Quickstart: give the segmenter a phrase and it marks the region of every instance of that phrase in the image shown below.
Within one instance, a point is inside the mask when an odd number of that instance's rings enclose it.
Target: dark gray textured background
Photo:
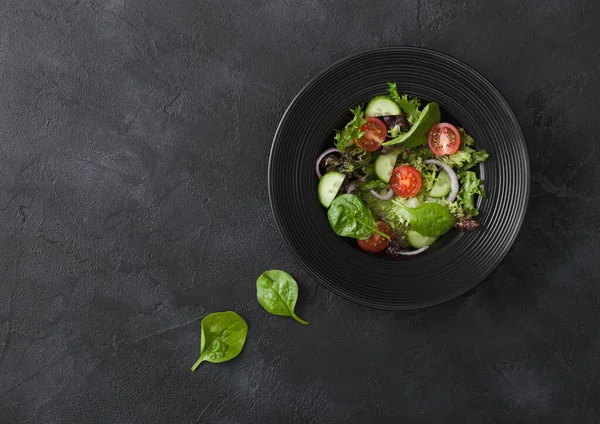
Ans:
[[[598,166],[600,69],[600,8],[597,1],[406,1],[400,2],[276,1],[6,0],[0,4],[0,423],[367,423],[388,422],[423,423],[600,423],[599,184]],[[269,207],[266,179],[269,148],[278,120],[295,94],[315,73],[348,54],[395,43],[426,46],[450,53],[484,73],[503,92],[522,124],[530,152],[533,178],[530,207],[518,240],[500,267],[476,289],[442,306],[411,313],[390,313],[354,305],[317,286],[300,268],[278,234]],[[188,370],[199,354],[199,319],[210,312],[237,310],[251,326],[243,353],[228,364],[203,364],[195,374]],[[255,277],[270,267],[290,271],[300,283],[299,315],[314,323],[308,327],[264,312],[255,299]]]

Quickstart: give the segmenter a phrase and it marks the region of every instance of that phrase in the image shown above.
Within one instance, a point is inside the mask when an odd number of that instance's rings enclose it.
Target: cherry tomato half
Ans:
[[[422,180],[420,174],[415,168],[408,166],[399,166],[394,168],[390,179],[390,185],[395,194],[401,197],[412,197],[418,193],[422,185]]]
[[[362,250],[369,252],[379,252],[385,249],[389,244],[389,240],[380,235],[381,234],[374,233],[369,239],[365,240],[358,240],[358,243]],[[392,235],[392,231],[388,224],[382,221],[378,221],[376,222],[378,230],[390,236]]]
[[[365,150],[370,152],[378,150],[383,142],[385,141],[387,133],[387,129],[384,123],[380,119],[373,117],[368,117],[366,123],[361,126],[360,130],[365,133],[360,139],[355,141],[357,145]]]
[[[453,154],[458,150],[461,141],[460,134],[456,127],[449,123],[438,123],[431,128],[428,135],[428,142],[430,150],[437,156]]]

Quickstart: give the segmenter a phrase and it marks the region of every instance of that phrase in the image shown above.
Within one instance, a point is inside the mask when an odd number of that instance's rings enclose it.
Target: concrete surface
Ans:
[[[598,150],[600,83],[600,4],[594,1],[434,0],[363,2],[314,1],[7,0],[0,3],[0,423],[16,423],[600,423],[599,180]],[[287,104],[311,77],[337,59],[370,48],[397,44],[428,46],[454,55],[484,73],[503,93],[519,118],[528,142],[533,175],[531,200],[523,231],[501,266],[475,290],[442,306],[411,313],[390,313],[354,305],[317,286],[300,268],[276,230],[268,202],[266,175],[271,138]],[[245,317],[251,329],[241,356],[224,364],[203,364],[195,374],[188,370],[199,354],[199,319],[211,312],[232,309]],[[300,283],[299,315],[314,324],[308,327],[264,312],[255,299],[255,280],[263,269],[287,269]]]

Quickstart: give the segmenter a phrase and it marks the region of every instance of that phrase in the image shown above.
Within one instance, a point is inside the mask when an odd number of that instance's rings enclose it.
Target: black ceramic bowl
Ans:
[[[286,111],[275,134],[269,162],[269,193],[273,212],[281,233],[310,275],[330,290],[357,303],[377,308],[395,310],[415,309],[435,305],[454,298],[478,284],[497,266],[512,245],[524,218],[528,199],[530,180],[529,160],[523,135],[518,122],[504,98],[482,75],[457,59],[435,51],[415,47],[399,46],[373,50],[348,57],[334,64],[310,81],[294,99]],[[470,232],[451,231],[439,240],[426,252],[418,256],[400,259],[365,253],[356,247],[356,242],[337,236],[329,226],[326,210],[320,205],[317,194],[317,177],[314,170],[315,160],[324,149],[332,146],[334,129],[342,129],[349,117],[348,109],[387,92],[386,81],[395,81],[399,92],[437,102],[448,119],[461,124],[475,140],[478,149],[486,149],[491,156],[478,170],[488,196],[479,200],[481,228]]]

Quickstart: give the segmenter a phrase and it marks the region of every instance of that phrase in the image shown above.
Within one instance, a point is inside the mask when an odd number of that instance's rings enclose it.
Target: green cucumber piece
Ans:
[[[330,172],[324,175],[323,175],[318,185],[318,191],[319,199],[321,203],[324,207],[329,208],[329,207],[335,198],[345,178],[344,174],[337,172]]]
[[[398,152],[393,151],[385,155],[381,155],[377,157],[376,161],[374,166],[376,175],[384,182],[389,183],[391,176],[393,170],[398,156]]]
[[[437,179],[429,193],[429,197],[430,196],[434,198],[439,198],[444,197],[448,195],[451,189],[451,181],[449,175],[442,169],[437,178]]]
[[[380,96],[372,99],[368,104],[365,110],[366,117],[377,117],[382,116],[397,115],[401,114],[401,110],[397,104],[386,96]]]
[[[431,237],[425,236],[413,230],[409,230],[406,235],[407,235],[407,240],[410,246],[414,248],[419,249],[426,246],[431,246],[437,239],[437,237]]]

